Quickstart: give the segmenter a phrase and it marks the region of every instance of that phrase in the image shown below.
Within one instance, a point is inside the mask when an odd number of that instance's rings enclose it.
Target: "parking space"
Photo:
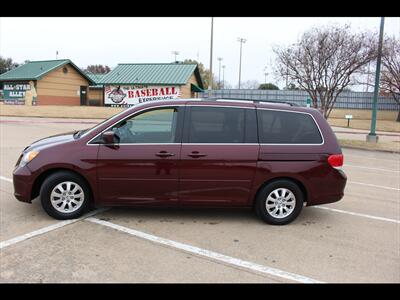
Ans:
[[[12,118],[0,117],[0,243],[0,282],[314,282],[400,282],[400,154],[344,149],[345,163],[344,169],[348,177],[345,197],[339,202],[319,207],[305,207],[299,218],[287,226],[270,226],[262,223],[251,210],[217,209],[115,208],[97,212],[91,217],[68,223],[62,223],[49,217],[42,209],[38,198],[31,204],[20,203],[14,198],[11,178],[15,162],[25,146],[40,138],[59,133],[93,126],[94,120],[72,120],[60,123],[55,119],[33,118]],[[11,239],[18,239],[11,244],[4,243]],[[34,236],[29,238],[31,232],[36,232]]]

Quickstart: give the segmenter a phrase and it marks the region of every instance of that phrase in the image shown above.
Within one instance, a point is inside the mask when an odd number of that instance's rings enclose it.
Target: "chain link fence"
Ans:
[[[284,90],[274,90],[234,89],[226,89],[224,90],[213,90],[199,93],[199,97],[203,98],[207,98],[211,97],[249,100],[270,101],[281,101],[295,103],[301,106],[306,106],[306,102],[307,98],[310,98],[309,94],[305,91],[292,90],[288,91]],[[344,109],[361,109],[368,110],[372,109],[373,92],[342,92],[337,99],[334,107]],[[378,96],[378,110],[399,111],[399,105],[389,96]]]

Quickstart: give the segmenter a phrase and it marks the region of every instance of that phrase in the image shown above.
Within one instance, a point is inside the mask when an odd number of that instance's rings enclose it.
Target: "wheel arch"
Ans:
[[[89,189],[91,198],[90,196],[91,201],[93,201],[94,191],[93,193],[93,188],[89,181],[78,171],[76,169],[72,169],[64,167],[54,167],[56,168],[51,168],[44,171],[38,176],[36,178],[32,186],[31,195],[31,199],[33,199],[39,196],[41,187],[46,178],[47,178],[51,175],[58,172],[67,172],[72,173],[80,177],[87,185]]]

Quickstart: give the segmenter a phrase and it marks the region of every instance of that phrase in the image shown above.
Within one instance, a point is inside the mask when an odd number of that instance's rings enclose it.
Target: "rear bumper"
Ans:
[[[32,203],[31,202],[31,194],[33,182],[33,177],[31,172],[27,166],[19,167],[20,166],[16,167],[16,168],[13,173],[13,177],[14,195],[16,199],[22,202]]]
[[[311,206],[315,205],[326,204],[336,202],[342,199],[344,195],[344,192],[347,181],[347,176],[342,170],[338,169],[334,169],[334,171],[328,177],[324,178],[324,184],[318,188],[318,192],[314,193],[308,197],[307,206]]]

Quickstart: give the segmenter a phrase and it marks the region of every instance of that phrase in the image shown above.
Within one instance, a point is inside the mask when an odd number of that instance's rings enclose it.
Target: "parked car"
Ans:
[[[125,110],[90,129],[62,134],[42,139],[25,148],[18,160],[13,174],[14,194],[18,200],[29,203],[38,196],[45,211],[55,219],[68,219],[80,217],[90,206],[160,206],[253,207],[260,218],[270,224],[287,224],[298,216],[304,205],[309,206],[339,201],[343,196],[347,178],[341,169],[343,156],[335,135],[324,117],[315,109],[272,103],[255,103],[248,101],[189,100],[147,102]]]

